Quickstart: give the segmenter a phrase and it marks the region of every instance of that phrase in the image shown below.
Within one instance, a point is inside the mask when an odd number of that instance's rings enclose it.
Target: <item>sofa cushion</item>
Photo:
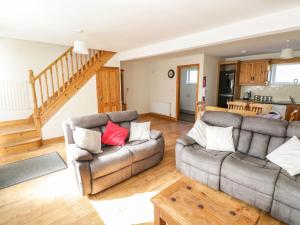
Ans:
[[[279,175],[276,185],[274,195],[274,199],[283,203],[289,206],[298,210],[300,210],[300,175],[296,176],[290,176],[286,171],[282,170]]]
[[[127,148],[126,147],[116,146],[110,146],[102,148],[103,152],[103,153],[98,154],[94,155],[93,159],[90,163],[91,171],[93,180],[94,179],[112,173],[132,164],[132,158],[131,154]]]
[[[104,113],[99,113],[101,114],[96,114],[83,116],[71,118],[68,119],[67,122],[74,131],[75,127],[90,128],[100,127],[101,126],[106,125],[109,119],[107,115]]]
[[[296,136],[300,139],[300,121],[293,121],[289,123],[287,130],[287,137],[291,137]]]
[[[208,173],[216,175],[220,175],[221,166],[223,159],[231,153],[229,152],[224,152],[208,150],[202,147],[197,144],[193,144],[195,145],[186,146],[182,152],[181,156],[181,160],[186,163],[190,165]]]
[[[156,140],[151,139],[151,140],[146,141],[139,144],[137,144],[133,145],[129,143],[124,146],[132,153],[133,161],[134,162],[142,160],[151,156],[159,152],[160,152],[161,149]]]
[[[137,111],[124,111],[120,112],[111,112],[107,113],[109,119],[115,123],[123,123],[124,126],[127,126],[125,125],[126,123],[124,122],[129,122],[137,120],[138,116],[138,115]]]
[[[268,195],[273,195],[274,188],[280,169],[281,168],[270,162],[244,154],[240,152],[235,152],[229,156],[225,159],[222,165],[221,175],[226,178],[234,182],[251,189]]]
[[[124,145],[129,133],[128,129],[125,128],[113,123],[114,122],[108,121],[108,123],[104,133],[101,140],[103,144],[107,145],[111,145],[122,146]]]
[[[248,155],[262,159],[265,159],[266,155],[271,152],[283,143],[284,143],[285,139],[286,132],[287,126],[287,122],[285,121],[264,118],[256,117],[244,117],[242,124],[237,147],[237,150]]]
[[[240,115],[232,113],[224,112],[210,111],[206,111],[201,118],[202,121],[209,125],[214,126],[224,127],[228,127],[232,126],[233,128],[233,139],[235,148],[237,147],[239,136],[241,126],[243,117]]]
[[[88,129],[77,127],[75,127],[75,129],[73,132],[73,138],[77,146],[90,152],[94,154],[100,153],[102,152],[101,147],[101,132],[96,131]]]

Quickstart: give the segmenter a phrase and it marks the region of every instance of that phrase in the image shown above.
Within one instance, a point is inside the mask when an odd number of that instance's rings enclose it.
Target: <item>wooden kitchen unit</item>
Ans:
[[[293,111],[294,112],[295,112],[293,116],[295,117],[291,120],[296,121],[300,121],[300,105],[296,104],[289,104],[291,105],[287,105],[286,114],[285,120],[286,119],[288,122],[291,119]],[[297,110],[296,112],[294,111]]]
[[[252,60],[250,61],[243,61],[240,63],[239,84],[240,85],[253,85],[264,86],[267,84],[269,71],[270,67],[270,60]]]

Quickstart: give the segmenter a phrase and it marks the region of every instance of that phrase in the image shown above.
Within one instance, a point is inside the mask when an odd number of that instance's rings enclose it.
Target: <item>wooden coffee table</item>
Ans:
[[[260,212],[259,210],[229,196],[219,191],[216,191],[204,185],[185,177],[184,177],[168,187],[152,198],[152,202],[154,203],[154,212],[155,216],[154,221],[155,225],[203,225],[253,225],[257,224],[260,216]]]

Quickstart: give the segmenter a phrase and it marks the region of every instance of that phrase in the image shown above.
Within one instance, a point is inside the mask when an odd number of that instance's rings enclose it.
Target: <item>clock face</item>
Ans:
[[[175,74],[175,71],[172,69],[171,68],[168,72],[168,76],[169,78],[173,78]]]

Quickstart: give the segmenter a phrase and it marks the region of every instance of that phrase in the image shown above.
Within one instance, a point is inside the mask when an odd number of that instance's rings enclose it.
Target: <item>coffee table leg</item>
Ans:
[[[160,217],[160,213],[158,208],[156,207],[154,207],[154,225],[166,225],[166,222]]]

